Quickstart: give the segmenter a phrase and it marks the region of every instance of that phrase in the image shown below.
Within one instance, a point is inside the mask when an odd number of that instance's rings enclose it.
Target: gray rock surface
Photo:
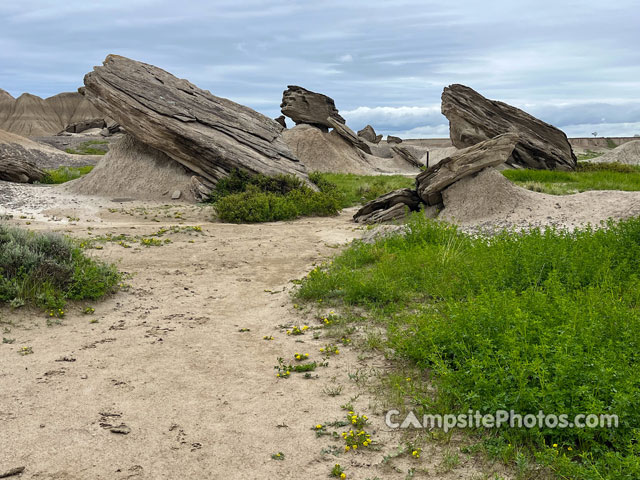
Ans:
[[[444,89],[442,96],[442,114],[446,116],[450,123],[450,135],[453,145],[458,148],[466,148],[505,133],[517,133],[519,137],[518,143],[507,163],[513,166],[540,169],[574,170],[578,163],[565,134],[560,130],[534,117],[519,109],[502,102],[489,100],[470,88],[459,84],[454,84]]]
[[[366,142],[359,138],[355,132],[345,125],[339,122],[332,117],[328,117],[327,122],[330,126],[350,144],[368,154],[372,153],[370,146]]]
[[[401,138],[396,136],[388,135],[386,140],[388,144],[395,144],[402,143],[402,139]]]
[[[375,132],[375,131],[371,125],[366,125],[365,127],[357,132],[358,137],[359,137],[369,142],[374,143],[378,143],[379,141],[375,141],[379,138],[378,137]]]
[[[331,127],[327,120],[330,117],[339,123],[344,124],[345,122],[344,118],[340,116],[338,110],[335,106],[334,100],[324,94],[316,93],[298,86],[290,85],[283,93],[281,108],[281,113],[290,118],[297,124],[309,124],[318,126],[324,129]]]
[[[376,223],[403,218],[405,215],[407,207],[411,211],[416,211],[420,208],[421,200],[415,190],[406,188],[393,191],[375,199],[366,204],[355,213],[353,218],[356,223]]]

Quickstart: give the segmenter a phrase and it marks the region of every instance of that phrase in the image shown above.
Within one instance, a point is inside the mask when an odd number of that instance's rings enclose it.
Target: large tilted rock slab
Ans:
[[[115,55],[109,55],[102,66],[97,67],[85,76],[84,94],[88,100],[107,116],[115,120],[130,134],[143,143],[163,152],[193,172],[214,183],[236,168],[267,175],[282,174],[293,174],[308,180],[304,165],[296,158],[281,138],[282,126],[273,120],[249,108],[210,93],[157,67]]]
[[[297,124],[309,124],[317,126],[326,131],[331,125],[326,121],[329,116],[341,124],[345,124],[344,118],[340,116],[333,99],[323,94],[317,93],[298,86],[290,85],[283,93],[281,108],[281,113],[290,118]]]
[[[453,145],[458,148],[466,148],[504,133],[512,132],[518,134],[520,139],[507,163],[512,166],[539,169],[574,170],[578,162],[565,135],[561,130],[534,117],[519,109],[502,102],[489,100],[470,88],[458,83],[445,88],[442,97],[442,114],[446,116],[450,123],[450,135]]]
[[[461,150],[421,173],[416,178],[417,191],[423,202],[429,205],[437,205],[443,202],[441,193],[444,189],[463,178],[478,172],[488,167],[494,167],[504,163],[509,159],[520,140],[519,136],[515,134],[504,134]]]
[[[393,191],[375,199],[366,204],[356,212],[353,218],[356,223],[378,223],[403,218],[405,215],[407,206],[412,212],[420,209],[421,199],[415,191],[411,189],[406,188]]]

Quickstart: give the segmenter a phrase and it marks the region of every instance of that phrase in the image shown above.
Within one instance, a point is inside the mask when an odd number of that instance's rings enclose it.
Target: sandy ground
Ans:
[[[459,453],[459,464],[449,471],[443,460],[455,443],[427,442],[418,461],[404,455],[386,462],[382,458],[395,452],[405,437],[384,425],[385,399],[371,391],[388,370],[384,359],[346,346],[309,380],[298,373],[285,380],[274,377],[278,356],[290,359],[295,352],[309,353],[312,360],[322,360],[318,349],[328,342],[316,316],[299,310],[290,297],[291,280],[301,277],[362,233],[350,220],[351,209],[336,217],[257,225],[233,225],[211,222],[208,210],[188,205],[141,204],[63,194],[53,188],[4,184],[0,184],[0,215],[14,215],[9,222],[42,231],[59,231],[82,238],[110,233],[149,234],[169,225],[202,225],[202,233],[178,233],[165,236],[173,241],[161,247],[125,247],[112,243],[89,253],[130,273],[129,288],[105,300],[70,306],[60,324],[47,325],[46,315],[34,309],[0,310],[2,336],[15,342],[0,345],[0,474],[24,465],[23,479],[166,479],[189,478],[224,479],[326,478],[335,463],[343,465],[349,479],[405,479],[414,468],[414,478],[493,478],[494,469]],[[342,453],[343,443],[328,436],[316,437],[313,425],[344,419],[342,406],[351,400],[357,412],[371,417],[371,431],[377,450]],[[304,336],[287,336],[283,326],[306,324],[312,328]],[[22,356],[18,353],[22,347],[31,347],[34,353]],[[81,313],[86,305],[96,308],[92,316]],[[277,451],[286,454],[283,461],[270,459]],[[329,396],[329,390],[342,387],[340,396]],[[111,432],[111,427],[122,427],[128,434]]]

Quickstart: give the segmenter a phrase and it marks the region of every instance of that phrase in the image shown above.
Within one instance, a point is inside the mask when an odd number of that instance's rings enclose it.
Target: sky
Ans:
[[[370,123],[378,132],[409,138],[448,137],[448,122],[440,112],[441,89],[452,83],[464,83],[487,97],[512,104],[562,129],[569,136],[640,136],[640,2],[636,0],[595,1],[501,0],[494,1],[342,0],[170,0],[67,0],[63,1],[23,0],[0,2],[0,87],[16,97],[25,92],[45,97],[81,87],[83,76],[112,52],[158,66],[220,96],[249,106],[270,117],[278,116],[283,89],[295,84],[331,96],[348,125],[357,130]]]

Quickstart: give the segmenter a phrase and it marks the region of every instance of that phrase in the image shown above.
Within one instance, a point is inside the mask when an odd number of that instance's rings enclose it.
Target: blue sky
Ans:
[[[640,10],[637,0],[585,1],[451,1],[383,0],[351,1],[212,0],[208,1],[107,0],[23,1],[0,3],[0,87],[17,96],[26,91],[45,97],[81,86],[83,75],[112,52],[157,65],[214,93],[251,107],[273,118],[278,115],[282,92],[291,83],[330,95],[351,128],[358,129],[370,122],[378,132],[411,138],[448,136],[448,123],[440,113],[440,96],[444,85],[462,82],[490,98],[509,102],[563,129],[570,136],[588,136],[595,131],[601,136],[640,135]]]

